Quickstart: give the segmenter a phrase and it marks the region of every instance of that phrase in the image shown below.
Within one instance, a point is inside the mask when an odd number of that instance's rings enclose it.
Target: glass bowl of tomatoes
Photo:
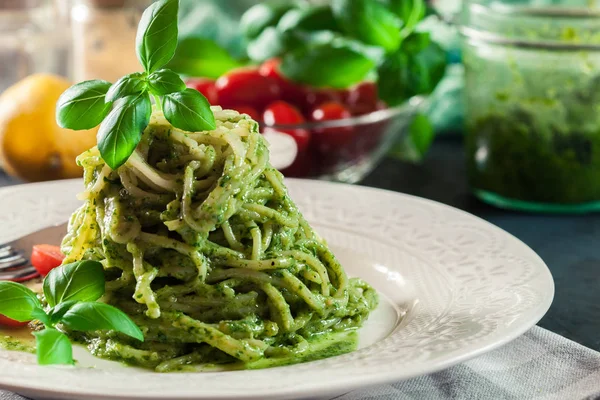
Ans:
[[[211,104],[245,113],[260,123],[261,131],[270,143],[273,138],[285,136],[294,140],[280,141],[277,150],[287,153],[287,162],[279,167],[286,177],[312,178],[354,183],[359,181],[370,172],[397,141],[402,139],[424,100],[422,96],[416,96],[399,106],[389,107],[379,99],[376,82],[365,81],[346,89],[317,88],[288,81],[279,71],[279,58],[266,61],[259,66],[243,67],[230,71],[215,80],[203,78],[187,78],[186,85],[204,94]],[[281,143],[289,148],[282,149]]]

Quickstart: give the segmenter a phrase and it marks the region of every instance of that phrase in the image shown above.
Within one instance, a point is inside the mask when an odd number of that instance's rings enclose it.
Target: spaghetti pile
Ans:
[[[92,354],[162,371],[180,370],[186,366],[223,364],[248,368],[259,368],[309,360],[351,351],[355,346],[355,333],[377,304],[377,293],[364,281],[349,278],[323,240],[313,231],[289,197],[280,173],[270,165],[268,149],[255,121],[234,111],[213,107],[217,125],[216,130],[192,133],[173,128],[159,111],[155,110],[136,150],[125,164],[115,171],[106,165],[95,147],[79,156],[78,162],[84,169],[85,190],[81,196],[85,202],[71,217],[68,233],[62,245],[66,263],[82,259],[98,260],[103,264],[107,280],[104,301],[117,307],[129,315],[143,331],[146,340],[142,343],[111,331],[86,333],[76,338],[87,343]]]

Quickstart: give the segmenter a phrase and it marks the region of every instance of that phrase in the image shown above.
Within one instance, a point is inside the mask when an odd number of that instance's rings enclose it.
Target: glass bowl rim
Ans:
[[[380,110],[375,111],[362,115],[342,119],[321,121],[309,121],[297,124],[267,124],[263,122],[259,122],[260,129],[268,128],[278,130],[305,129],[308,130],[317,129],[346,127],[363,125],[375,123],[391,119],[399,115],[415,112],[421,106],[425,103],[426,97],[418,95],[410,98],[406,101],[399,105]]]

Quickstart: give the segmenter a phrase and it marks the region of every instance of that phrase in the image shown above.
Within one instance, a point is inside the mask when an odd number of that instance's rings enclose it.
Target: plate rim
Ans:
[[[322,186],[335,186],[349,190],[363,191],[375,194],[382,193],[411,201],[424,203],[451,212],[457,213],[463,218],[473,220],[500,235],[511,238],[517,246],[527,250],[532,257],[531,261],[540,269],[536,271],[541,274],[538,278],[546,285],[543,299],[519,326],[500,339],[490,342],[470,344],[459,349],[458,353],[444,360],[438,361],[434,367],[425,365],[420,368],[411,368],[410,372],[399,375],[398,371],[392,370],[372,376],[367,374],[360,380],[335,382],[331,384],[310,382],[301,388],[294,387],[275,389],[263,389],[263,392],[249,393],[244,395],[244,399],[291,399],[299,396],[337,394],[354,390],[362,387],[397,382],[436,372],[464,362],[500,347],[519,337],[534,326],[546,314],[552,303],[555,292],[555,284],[550,270],[542,258],[524,242],[510,233],[478,216],[452,206],[433,200],[405,193],[373,187],[304,179],[286,178],[286,185],[291,186],[297,185]],[[112,394],[98,395],[97,391],[87,391],[83,388],[77,388],[76,391],[52,390],[42,385],[21,386],[6,382],[0,375],[0,387],[14,392],[82,399],[139,399],[144,398],[153,399],[164,398],[165,394],[146,394],[133,396]],[[26,183],[0,188],[0,197],[7,192],[18,191],[26,187],[39,186],[57,186],[73,184],[82,180],[78,179],[61,180],[35,183]],[[239,393],[217,393],[211,392],[204,395],[200,393],[186,395],[177,393],[177,399],[187,400],[208,398],[222,400],[239,399]]]

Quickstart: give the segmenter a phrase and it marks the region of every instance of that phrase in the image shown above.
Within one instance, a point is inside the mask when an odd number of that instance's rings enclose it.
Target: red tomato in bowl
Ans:
[[[250,106],[242,105],[238,106],[236,106],[230,107],[233,109],[237,111],[242,114],[246,114],[250,116],[253,120],[257,121],[261,121],[260,113],[254,108]]]
[[[266,125],[290,125],[301,124],[306,121],[298,109],[292,105],[284,101],[279,100],[270,104],[265,110],[263,114],[263,120]],[[287,129],[277,128],[277,131],[285,133],[293,137],[297,143],[299,153],[307,150],[311,136],[310,132],[306,129],[301,128],[293,129]],[[270,129],[269,127],[264,130]]]
[[[265,110],[263,114],[263,120],[267,126],[264,130],[265,133],[273,130],[290,135],[296,143],[297,147],[297,154],[293,163],[289,166],[281,171],[286,176],[300,177],[310,175],[311,165],[311,160],[309,151],[309,147],[311,139],[311,132],[303,128],[288,129],[277,127],[276,129],[268,127],[268,125],[294,125],[306,122],[301,112],[294,106],[284,101],[280,100],[270,104]]]
[[[354,140],[354,131],[353,126],[347,126],[318,128],[313,128],[312,147],[315,154],[318,158],[323,169],[322,173],[327,173],[331,167],[334,167],[341,162],[347,161],[352,158],[352,147]],[[351,117],[351,113],[345,106],[338,102],[328,102],[315,107],[311,114],[311,119],[316,122],[324,122],[334,120],[346,119]]]
[[[306,91],[304,87],[288,80],[286,77],[281,74],[279,67],[281,63],[281,59],[277,58],[273,58],[264,62],[259,68],[259,73],[263,76],[271,78],[277,81],[281,90],[280,98],[287,102],[302,108],[305,102],[305,95]]]
[[[378,94],[377,85],[373,82],[364,82],[355,86],[349,90],[345,103],[353,115],[363,115],[378,110]]]
[[[215,87],[215,81],[205,78],[193,78],[186,81],[186,86],[197,90],[205,96],[211,105],[217,105],[219,102],[216,88]]]
[[[0,315],[0,326],[4,327],[13,328],[18,328],[26,326],[30,321],[28,321],[20,322],[2,315]]]
[[[33,246],[31,258],[31,263],[42,276],[45,276],[53,269],[60,266],[65,256],[61,252],[59,247],[47,244],[39,244]]]
[[[251,106],[261,112],[266,105],[280,98],[281,92],[281,88],[279,82],[275,79],[261,75],[257,69],[253,68],[241,68],[232,71],[218,78],[215,84],[220,105],[224,108],[232,108],[237,105],[246,105]]]

